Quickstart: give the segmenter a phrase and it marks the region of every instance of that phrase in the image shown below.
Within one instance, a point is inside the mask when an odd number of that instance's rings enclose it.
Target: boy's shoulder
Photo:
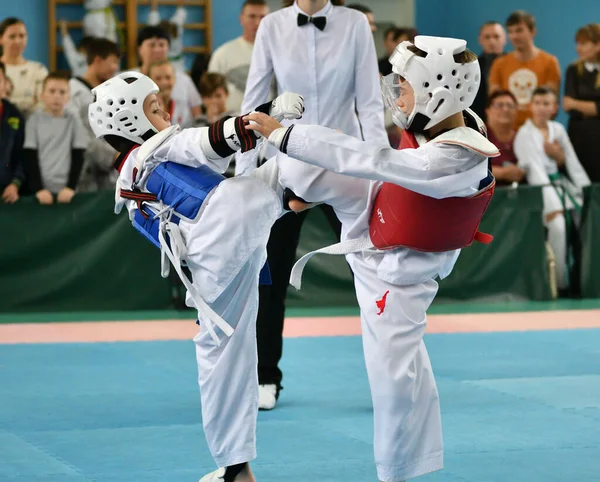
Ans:
[[[566,133],[566,130],[562,123],[559,122],[555,120],[550,120],[549,123],[552,128],[556,131],[561,133],[562,134],[563,132]]]
[[[48,115],[42,107],[39,106],[33,110],[26,119],[28,124],[29,123],[33,121],[38,122],[39,122],[45,119]]]
[[[63,117],[70,120],[75,119],[79,121],[80,120],[76,113],[71,109],[67,108],[67,106],[65,106],[62,117]]]

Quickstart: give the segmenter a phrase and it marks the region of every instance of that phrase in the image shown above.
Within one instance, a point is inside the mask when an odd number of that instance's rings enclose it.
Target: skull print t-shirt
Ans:
[[[556,57],[539,49],[538,53],[533,59],[524,62],[518,59],[513,52],[496,59],[491,68],[489,86],[499,86],[504,90],[508,90],[514,94],[518,103],[518,109],[515,128],[519,128],[531,116],[530,105],[532,92],[539,86],[550,86],[556,88],[560,85],[560,66]]]

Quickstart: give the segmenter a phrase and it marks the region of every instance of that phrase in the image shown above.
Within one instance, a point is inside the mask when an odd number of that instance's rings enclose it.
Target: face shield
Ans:
[[[398,100],[401,94],[401,88],[402,83],[407,82],[398,74],[392,73],[382,77],[380,81],[384,105],[390,110],[394,123],[399,127],[406,130],[408,127],[408,115],[401,110],[398,105]]]

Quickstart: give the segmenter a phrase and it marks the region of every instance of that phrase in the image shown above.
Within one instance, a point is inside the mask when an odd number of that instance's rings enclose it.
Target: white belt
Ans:
[[[207,304],[181,269],[181,260],[186,257],[187,252],[184,240],[178,225],[170,221],[172,214],[172,209],[161,214],[160,226],[158,235],[161,248],[161,276],[166,279],[169,274],[169,264],[167,258],[171,262],[183,284],[190,294],[192,300],[195,308],[205,317],[205,320],[199,320],[205,327],[217,345],[222,344],[215,331],[213,325],[216,325],[227,336],[232,336],[234,329],[224,320]],[[169,247],[167,240],[167,234],[170,241],[171,247]]]
[[[301,290],[301,279],[303,271],[310,258],[316,254],[344,255],[356,252],[365,251],[374,248],[371,240],[367,237],[364,238],[352,239],[334,244],[308,253],[298,260],[293,267],[290,277],[290,284],[298,290]]]

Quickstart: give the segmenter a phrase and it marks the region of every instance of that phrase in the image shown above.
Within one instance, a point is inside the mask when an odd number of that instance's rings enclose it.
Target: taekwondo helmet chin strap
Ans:
[[[141,144],[158,132],[145,115],[143,106],[147,95],[159,93],[159,87],[148,77],[140,72],[132,71],[126,71],[104,82],[92,90],[95,101],[88,106],[88,117],[92,130],[97,138],[103,138],[107,136],[117,136],[128,140],[135,144]]]
[[[391,110],[394,123],[401,128],[417,132],[426,130],[452,115],[465,110],[473,103],[480,84],[480,68],[477,59],[463,64],[455,61],[454,56],[466,51],[466,41],[461,39],[424,36],[416,36],[414,46],[425,53],[424,58],[408,49],[414,44],[406,40],[398,45],[389,60],[392,65],[392,73],[382,78],[381,84],[385,105]],[[400,88],[403,82],[408,82],[414,91],[414,106],[411,112],[403,112],[397,104],[400,96]]]

